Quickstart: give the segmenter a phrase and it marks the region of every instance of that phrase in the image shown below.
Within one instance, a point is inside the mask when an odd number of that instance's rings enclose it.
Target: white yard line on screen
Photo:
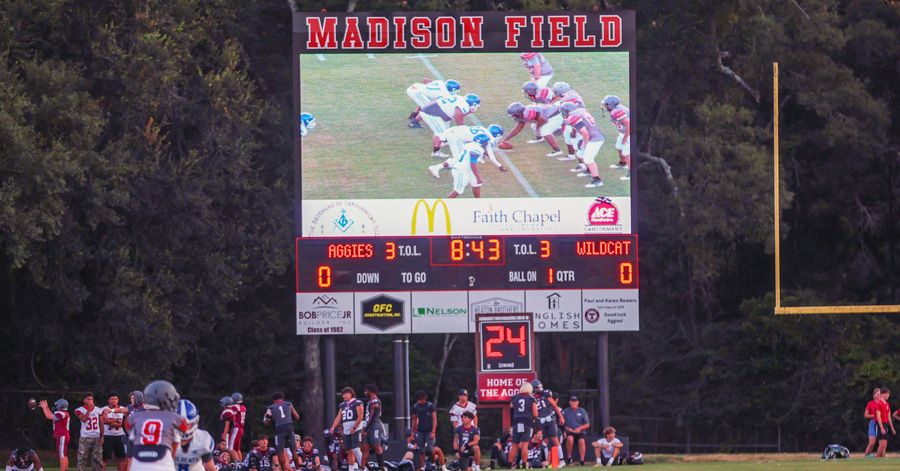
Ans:
[[[366,56],[368,59],[375,59],[375,58],[374,54],[370,53],[367,53]]]
[[[501,157],[503,161],[520,183],[528,194],[532,197],[538,197],[537,193],[524,176],[508,157],[505,151],[501,149],[497,149],[497,152]],[[445,79],[435,67],[430,62],[425,55],[420,54],[414,57],[420,59],[433,75],[439,80],[444,81]],[[469,115],[476,126],[483,126],[483,124],[474,114]]]
[[[316,54],[316,57],[321,61],[325,61],[326,59],[324,55],[322,54]]]

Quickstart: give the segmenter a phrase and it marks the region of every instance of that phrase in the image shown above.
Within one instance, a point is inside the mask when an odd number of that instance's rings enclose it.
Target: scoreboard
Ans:
[[[472,333],[485,340],[478,367],[486,374],[509,373],[513,382],[526,380],[533,352],[520,334],[523,327],[529,332],[635,331],[639,329],[639,245],[635,217],[637,176],[626,164],[632,132],[636,35],[634,11],[486,12],[303,12],[293,16],[294,145],[296,320],[297,335]],[[508,112],[514,102],[532,105],[522,88],[528,80],[559,96],[539,115],[548,121],[540,127],[525,126],[510,141],[515,149],[500,149],[495,141],[485,144],[483,157],[472,163],[475,153],[464,141],[496,123],[509,134],[519,124]],[[564,100],[586,107],[578,116],[591,125],[590,144],[575,144],[581,164],[568,154],[559,107]],[[433,138],[442,126],[464,126],[443,146]],[[546,142],[526,144],[540,131]],[[472,153],[462,166],[461,148]],[[598,130],[607,144],[597,147]],[[460,103],[449,113],[443,105]]]
[[[298,292],[346,292],[382,290],[387,291],[420,291],[454,289],[471,290],[544,289],[634,289],[638,288],[637,235],[573,236],[522,236],[376,237],[331,239],[297,238]]]

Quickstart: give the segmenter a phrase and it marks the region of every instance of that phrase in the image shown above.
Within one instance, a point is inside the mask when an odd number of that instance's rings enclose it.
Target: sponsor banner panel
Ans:
[[[355,334],[380,334],[411,333],[410,310],[410,292],[356,292],[355,297]]]
[[[353,307],[353,293],[296,293],[296,303],[297,335],[341,335],[354,334]]]
[[[595,198],[574,197],[570,198],[521,198],[346,200],[303,200],[302,205],[302,237],[406,236],[414,235],[511,235],[534,234],[631,234],[631,205],[629,197]]]
[[[525,312],[533,312],[534,326],[534,332],[582,332],[582,290],[526,290],[525,295]]]
[[[431,291],[427,292],[411,292],[412,333],[464,333],[469,332],[468,312],[468,293],[464,291]]]
[[[505,373],[477,373],[478,393],[478,398],[479,402],[509,402],[514,395],[518,394],[522,384],[535,380],[536,376],[535,372],[526,372],[516,373],[509,372]]]
[[[475,320],[477,314],[516,313],[525,313],[525,291],[521,290],[505,290],[503,291],[470,291],[468,296],[469,302],[469,332],[476,332],[477,328]]]
[[[626,289],[624,290],[583,290],[583,307],[584,331],[639,331],[639,291],[635,289]]]

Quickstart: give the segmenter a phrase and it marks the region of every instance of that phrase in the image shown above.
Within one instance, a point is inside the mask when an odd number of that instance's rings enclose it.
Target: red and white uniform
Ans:
[[[543,117],[548,121],[537,129],[539,136],[547,136],[552,134],[561,128],[563,124],[563,119],[557,105],[530,105],[525,107],[523,114],[523,118],[528,121],[536,121],[539,116]]]
[[[601,148],[605,138],[597,125],[593,116],[585,108],[580,108],[571,112],[566,119],[566,124],[571,126],[584,137],[585,132],[587,135],[587,142],[582,141],[582,148],[578,150],[576,154],[583,159],[586,164],[590,164],[595,162],[595,158]]]
[[[533,95],[526,95],[532,102],[542,104],[550,104],[555,97],[551,89],[542,87]]]
[[[59,459],[67,456],[67,448],[70,441],[70,434],[69,429],[71,417],[67,411],[55,411],[53,414],[53,434]]]
[[[541,87],[546,87],[552,78],[554,71],[550,64],[541,53],[525,53],[520,55],[524,64],[530,75],[533,79],[535,66],[540,65],[540,77],[535,82]]]
[[[90,411],[83,406],[75,410],[75,415],[80,419],[85,416],[89,418],[81,422],[81,428],[80,437],[100,437],[100,421],[101,409],[97,407],[93,407]]]
[[[624,156],[630,155],[630,139],[625,143],[625,133],[627,130],[624,124],[624,119],[630,119],[630,109],[620,104],[609,111],[610,119],[619,131],[616,145],[616,149],[620,150]]]
[[[241,445],[241,438],[243,435],[246,416],[246,407],[242,404],[234,404],[228,408],[231,412],[232,427],[227,440],[227,448],[233,450],[239,450]]]
[[[561,107],[565,103],[571,103],[575,104],[576,108],[586,108],[584,101],[580,94],[573,90],[571,90],[561,96],[556,104]],[[564,137],[567,144],[577,148],[583,137],[576,131],[574,138],[571,134],[572,129],[567,127],[565,122],[564,124]]]

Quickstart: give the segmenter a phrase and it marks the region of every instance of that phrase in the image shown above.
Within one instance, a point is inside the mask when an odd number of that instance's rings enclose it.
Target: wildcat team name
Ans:
[[[499,18],[480,16],[396,16],[389,17],[373,16],[306,16],[305,21],[306,51],[352,50],[385,50],[463,49],[474,50],[485,49],[486,42],[492,45],[489,49],[534,50],[617,48],[623,44],[622,18],[618,15],[584,14],[552,14],[530,15],[507,14]],[[503,19],[498,25],[496,19]]]

